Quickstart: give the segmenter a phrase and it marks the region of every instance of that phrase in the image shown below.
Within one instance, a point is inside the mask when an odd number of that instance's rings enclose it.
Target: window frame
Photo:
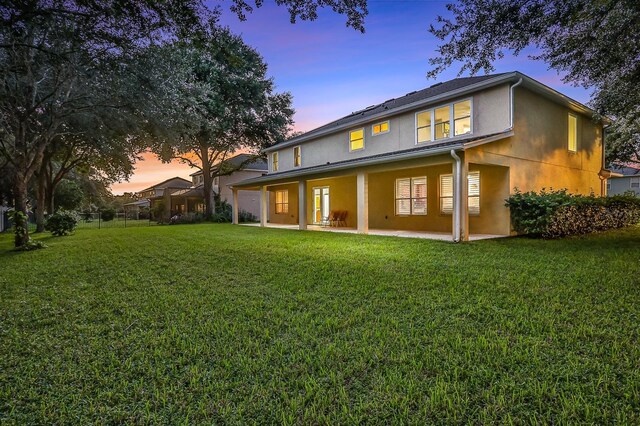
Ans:
[[[385,120],[387,121],[383,121],[375,123],[371,125],[371,129],[372,137],[377,136],[391,132],[390,131],[390,120]],[[387,130],[385,131],[381,131],[376,133],[374,130],[375,126],[380,126],[386,123],[387,125]]]
[[[365,129],[363,126],[362,128],[354,129],[350,131],[349,132],[349,136],[348,140],[349,146],[349,152],[354,152],[363,151],[365,148]],[[362,148],[352,149],[352,143],[351,134],[358,131],[362,131]],[[360,139],[355,139],[358,140]]]
[[[277,172],[279,168],[279,155],[278,151],[276,151],[272,153],[272,157],[271,166],[273,172]]]
[[[275,193],[274,206],[275,214],[289,214],[289,207],[288,192],[290,191],[286,190],[276,190]],[[281,199],[286,201],[278,202],[278,194],[285,194]]]
[[[301,151],[301,147],[302,146],[298,145],[293,147],[293,167],[301,167],[302,161]],[[296,149],[298,153],[296,156]]]
[[[573,153],[578,153],[578,139],[579,141],[578,134],[578,117],[575,113],[569,112],[567,118],[567,148],[568,152]],[[571,119],[575,119],[575,130],[574,134],[575,140],[573,150],[570,137],[570,133]]]
[[[640,189],[640,177],[631,177],[630,179],[629,188],[632,190],[636,189]],[[638,186],[634,186],[635,183]]]
[[[465,137],[473,135],[474,131],[474,122],[473,117],[474,107],[473,96],[438,105],[418,111],[414,112],[414,145],[419,145],[433,143],[440,141]],[[455,136],[455,115],[454,104],[465,102],[465,101],[469,101],[470,105],[470,113],[469,117],[470,123],[470,132]],[[435,110],[449,106],[449,136],[445,138],[435,139]],[[430,113],[430,133],[431,137],[429,141],[418,142],[418,115],[426,112]]]
[[[404,217],[413,216],[426,216],[428,213],[428,179],[426,175],[422,176],[396,178],[394,192],[394,212],[396,216]],[[425,197],[414,197],[414,180],[424,180],[425,190]],[[409,197],[399,197],[398,192],[398,183],[401,181],[409,181]],[[398,210],[398,200],[408,200],[410,206],[409,213],[400,213]],[[414,200],[421,200],[423,199],[425,203],[425,209],[424,213],[414,213]]]

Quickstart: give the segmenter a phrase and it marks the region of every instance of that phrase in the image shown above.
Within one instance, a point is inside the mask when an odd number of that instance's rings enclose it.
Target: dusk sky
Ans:
[[[259,51],[269,67],[269,75],[274,78],[278,91],[289,91],[293,95],[295,111],[295,131],[306,131],[365,107],[456,77],[460,67],[453,67],[440,75],[437,80],[427,80],[425,76],[429,68],[428,59],[436,54],[438,42],[428,31],[429,24],[434,23],[437,15],[447,14],[446,1],[417,0],[369,1],[369,14],[366,20],[366,34],[345,27],[346,17],[328,10],[322,11],[317,21],[290,23],[287,8],[274,6],[269,2],[249,15],[247,21],[241,22],[228,9],[230,2],[220,2],[224,8],[222,23],[229,26],[233,32],[242,36],[245,42]],[[508,56],[494,64],[497,72],[519,71],[583,103],[589,102],[590,92],[561,82],[561,77],[544,63],[528,59],[526,53],[516,57]],[[146,154],[143,161],[137,163],[136,172],[130,181],[112,185],[114,193],[140,190],[173,176],[188,177],[194,170],[180,163],[162,164],[151,154]]]

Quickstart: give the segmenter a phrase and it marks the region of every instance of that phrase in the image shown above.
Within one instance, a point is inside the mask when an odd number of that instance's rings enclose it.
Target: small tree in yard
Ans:
[[[274,93],[274,82],[266,76],[267,67],[258,53],[226,29],[214,28],[210,40],[199,43],[188,44],[180,43],[158,49],[149,59],[155,62],[162,61],[165,67],[163,73],[153,76],[173,94],[173,99],[167,96],[171,104],[161,110],[161,114],[154,116],[154,122],[159,124],[154,129],[153,149],[162,160],[168,162],[176,158],[203,172],[203,187],[205,195],[205,212],[207,216],[213,215],[215,204],[212,191],[214,177],[232,172],[225,160],[239,150],[257,151],[285,138],[290,130],[293,112],[290,93]]]

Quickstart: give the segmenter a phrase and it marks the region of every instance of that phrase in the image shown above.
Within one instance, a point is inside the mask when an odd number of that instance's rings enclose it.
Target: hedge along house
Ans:
[[[364,234],[371,230],[399,230],[429,233],[448,233],[454,241],[466,240],[473,235],[511,235],[510,215],[504,201],[517,188],[524,191],[563,187],[573,193],[605,195],[607,171],[603,167],[603,123],[593,120],[593,110],[518,72],[455,79],[369,107],[266,149],[269,160],[269,174],[233,184],[234,201],[243,190],[258,190],[261,194],[260,224],[294,224],[305,230],[308,224],[324,224],[335,210],[348,212],[343,225]]]

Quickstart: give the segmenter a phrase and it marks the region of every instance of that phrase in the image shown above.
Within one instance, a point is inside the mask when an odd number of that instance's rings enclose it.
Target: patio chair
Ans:
[[[331,211],[329,217],[329,222],[330,226],[337,226],[338,220],[338,219],[340,212],[341,211],[337,210],[335,211]]]
[[[337,219],[337,226],[347,226],[346,219],[348,212],[349,211],[344,210],[340,210]]]

